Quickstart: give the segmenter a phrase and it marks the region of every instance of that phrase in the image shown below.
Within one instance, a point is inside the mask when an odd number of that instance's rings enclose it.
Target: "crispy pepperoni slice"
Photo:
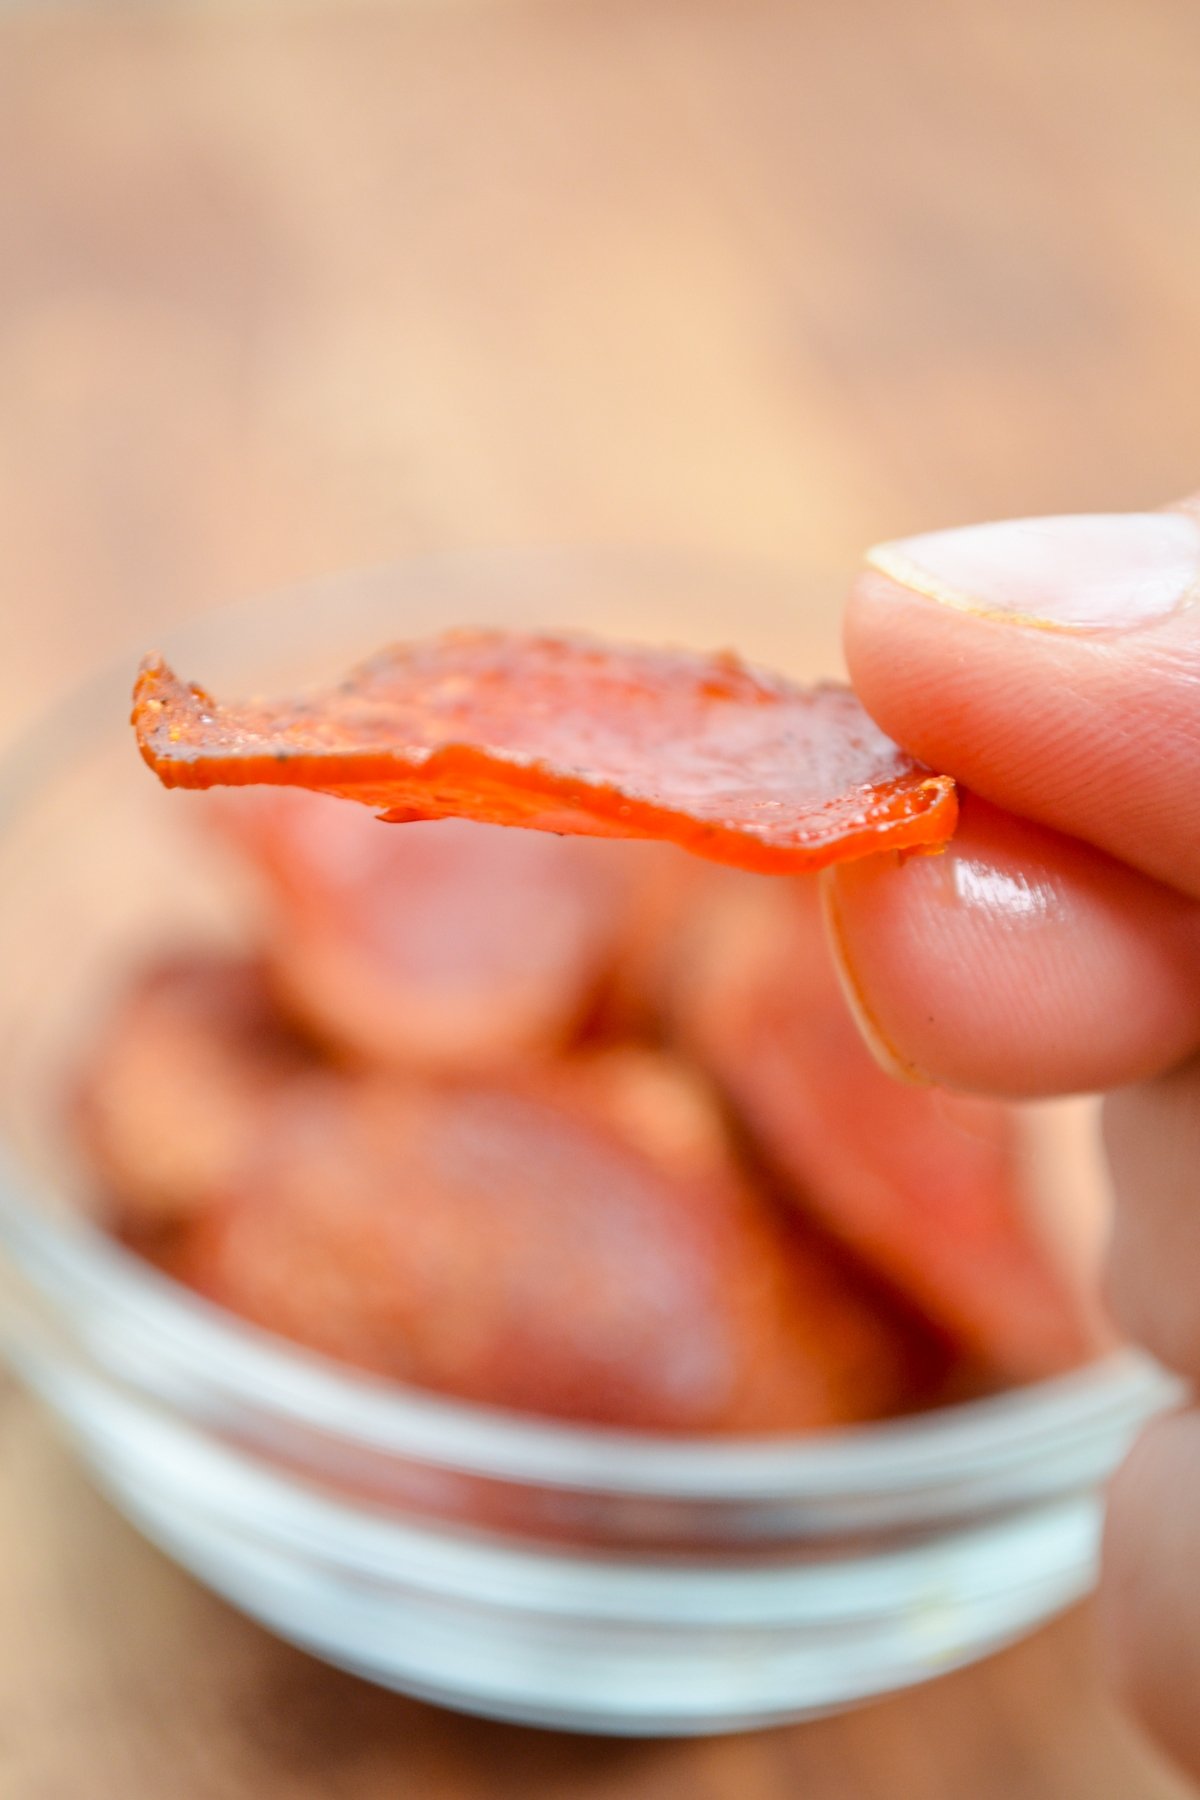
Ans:
[[[667,839],[709,859],[767,873],[811,869],[880,850],[937,846],[952,832],[957,808],[952,780],[915,763],[873,725],[849,689],[831,684],[808,688],[745,664],[733,654],[613,646],[581,637],[458,631],[430,641],[386,648],[329,689],[273,702],[223,703],[178,679],[158,657],[144,662],[135,689],[133,719],[143,757],[168,786],[273,784],[304,787],[359,800],[396,822],[451,816],[579,835]]]
[[[213,1301],[278,1334],[375,1373],[469,1400],[549,1416],[657,1431],[766,1432],[827,1426],[890,1412],[920,1397],[914,1381],[929,1370],[928,1352],[801,1239],[795,1239],[731,1165],[714,1121],[697,1125],[695,1096],[678,1103],[692,1118],[667,1147],[619,1127],[615,1088],[647,1077],[646,1066],[620,1071],[606,1060],[543,1080],[433,1084],[331,1074],[301,1082],[262,1114],[255,1156],[172,1250],[172,1270]],[[659,1068],[656,1087],[687,1078]]]
[[[1076,1364],[1103,1345],[1092,1282],[1103,1221],[1102,1196],[1080,1183],[1072,1202],[1082,1214],[1073,1243],[1058,1233],[1058,1213],[1068,1211],[1066,1156],[1051,1175],[1041,1138],[1055,1135],[1052,1121],[1031,1122],[1024,1110],[982,1099],[900,1084],[880,1070],[865,1048],[845,1005],[823,939],[815,884],[805,880],[771,883],[712,871],[707,905],[697,908],[689,931],[676,940],[669,1004],[680,1037],[714,1074],[768,1159],[790,1184],[797,1203],[985,1363],[1007,1378],[1036,1378]]]
[[[645,843],[611,844],[444,819],[402,832],[382,831],[364,810],[300,791],[262,790],[216,796],[211,816],[261,876],[269,910],[263,946],[279,993],[306,1025],[333,1046],[360,1057],[410,1069],[464,1073],[502,1069],[517,1060],[553,1055],[614,1001],[651,915],[662,909],[680,874],[700,867],[669,847]]]

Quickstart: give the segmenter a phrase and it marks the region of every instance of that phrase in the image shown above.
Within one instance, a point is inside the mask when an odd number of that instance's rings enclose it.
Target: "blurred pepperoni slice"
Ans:
[[[77,1074],[72,1098],[76,1136],[92,1171],[127,1232],[164,1228],[204,1206],[241,1164],[255,1131],[256,1111],[266,1098],[306,1065],[306,1053],[278,1021],[259,963],[199,952],[169,957],[148,966],[129,983],[94,1039]]]
[[[1007,1378],[1036,1378],[1068,1367],[1095,1353],[1104,1341],[1092,1282],[1104,1211],[1099,1191],[1081,1184],[1074,1242],[1064,1240],[1055,1212],[1068,1210],[1066,1185],[1049,1187],[1036,1134],[1055,1136],[1053,1120],[1033,1127],[1021,1110],[990,1101],[900,1084],[879,1069],[862,1043],[839,989],[823,938],[816,884],[805,880],[774,883],[715,873],[677,952],[669,1002],[680,1037],[713,1073],[772,1166],[787,1180],[800,1206],[951,1334],[958,1343]]]
[[[384,830],[362,810],[301,792],[263,791],[224,796],[215,818],[264,880],[270,912],[264,948],[279,993],[307,1027],[345,1051],[387,1064],[436,1072],[483,1072],[552,1053],[576,1037],[610,995],[640,940],[646,917],[662,906],[687,858],[654,844],[605,844],[446,819],[401,832]]]
[[[767,873],[810,869],[884,849],[936,846],[950,836],[957,815],[953,782],[914,762],[873,725],[849,689],[830,684],[805,689],[779,675],[752,668],[733,655],[610,645],[580,637],[466,631],[385,649],[329,689],[281,700],[223,703],[177,678],[159,657],[144,661],[135,687],[133,719],[142,756],[167,786],[296,785],[362,801],[396,822],[452,816],[576,835],[668,839],[705,858]]]
[[[234,1184],[172,1246],[167,1267],[210,1299],[277,1334],[377,1374],[476,1402],[560,1418],[659,1431],[764,1432],[827,1426],[892,1411],[915,1399],[915,1381],[928,1377],[930,1353],[791,1235],[733,1169],[715,1119],[702,1122],[698,1095],[683,1104],[690,1121],[668,1149],[617,1125],[616,1087],[647,1079],[646,1065],[617,1070],[610,1057],[518,1083],[430,1084],[326,1073],[301,1079],[260,1115],[254,1151]],[[685,1074],[658,1069],[660,1084],[687,1081]]]

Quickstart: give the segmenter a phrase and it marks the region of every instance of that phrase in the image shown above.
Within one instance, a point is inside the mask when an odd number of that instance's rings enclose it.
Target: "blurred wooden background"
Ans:
[[[892,533],[1009,512],[1153,505],[1200,482],[1200,10],[1189,0],[904,0],[461,0],[294,5],[6,8],[0,22],[0,737],[100,656],[153,641],[161,618],[287,580],[439,545],[618,540],[768,556],[829,596],[812,627],[833,659],[838,598],[864,544]],[[275,1644],[204,1595],[143,1546],[89,1493],[18,1394],[0,1389],[0,1791],[10,1800],[524,1796],[984,1800],[1157,1800],[1177,1791],[1111,1715],[1099,1686],[1086,1611],[987,1666],[842,1720],[754,1738],[662,1747],[595,1744],[464,1722],[356,1685]]]

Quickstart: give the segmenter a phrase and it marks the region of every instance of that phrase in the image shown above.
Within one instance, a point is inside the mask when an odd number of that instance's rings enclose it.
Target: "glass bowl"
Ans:
[[[356,1374],[237,1322],[142,1265],[87,1222],[85,1175],[74,1165],[62,1118],[63,1073],[131,958],[181,938],[236,938],[245,902],[230,871],[191,852],[187,796],[164,794],[140,764],[127,725],[131,662],[62,704],[0,767],[0,1262],[3,1348],[17,1373],[40,1396],[99,1484],[145,1535],[225,1597],[284,1637],[369,1679],[465,1710],[542,1725],[626,1734],[707,1733],[812,1716],[933,1676],[1010,1641],[1081,1594],[1093,1579],[1103,1484],[1141,1422],[1174,1395],[1166,1376],[1136,1355],[1122,1353],[1061,1379],[921,1416],[821,1435],[756,1440],[668,1439],[551,1423],[443,1400]],[[163,635],[183,673],[240,692],[330,673],[387,640],[462,623],[594,626],[616,634],[709,646],[733,642],[750,656],[807,674],[829,657],[829,611],[777,576],[645,556],[505,553],[435,557],[229,609]]]

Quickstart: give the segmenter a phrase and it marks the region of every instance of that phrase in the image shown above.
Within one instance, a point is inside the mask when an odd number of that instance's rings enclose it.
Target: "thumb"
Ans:
[[[1017,520],[929,534],[874,549],[853,592],[846,625],[846,651],[853,684],[878,723],[909,750],[997,806],[1085,841],[1184,893],[1200,898],[1200,511],[1195,503],[1162,512]]]

